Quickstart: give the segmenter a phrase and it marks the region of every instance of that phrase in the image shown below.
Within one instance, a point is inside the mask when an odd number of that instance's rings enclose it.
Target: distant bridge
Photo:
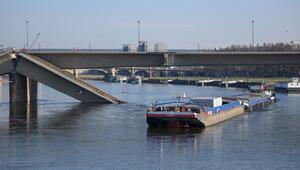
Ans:
[[[181,53],[183,52],[173,53],[168,52],[160,53],[138,53],[116,52],[78,51],[77,52],[51,51],[38,51],[36,52],[29,52],[29,54],[34,55],[52,64],[64,69],[80,69],[99,68],[122,67],[140,67],[163,66],[206,66],[229,65],[300,65],[300,52],[210,52],[188,53]]]

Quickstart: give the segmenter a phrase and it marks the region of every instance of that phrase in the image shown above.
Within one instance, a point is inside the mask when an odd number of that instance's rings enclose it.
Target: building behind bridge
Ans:
[[[147,41],[140,41],[138,46],[137,47],[131,44],[123,44],[123,52],[166,52],[167,50],[167,48],[165,44],[163,43],[158,43],[152,44]]]

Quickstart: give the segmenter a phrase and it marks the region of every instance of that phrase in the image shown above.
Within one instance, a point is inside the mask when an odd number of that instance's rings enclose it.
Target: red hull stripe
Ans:
[[[196,118],[196,116],[194,115],[177,115],[163,114],[146,114],[147,117],[152,117],[163,118],[161,117],[166,118]]]

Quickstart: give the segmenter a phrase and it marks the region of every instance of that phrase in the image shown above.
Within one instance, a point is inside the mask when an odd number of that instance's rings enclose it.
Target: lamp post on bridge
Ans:
[[[251,24],[252,22],[252,45],[254,48],[254,20],[252,20]]]
[[[29,48],[28,35],[28,34],[29,20],[28,22],[27,20],[25,21],[26,25],[26,50],[30,49]]]
[[[138,47],[140,44],[140,20],[137,21],[138,25]]]

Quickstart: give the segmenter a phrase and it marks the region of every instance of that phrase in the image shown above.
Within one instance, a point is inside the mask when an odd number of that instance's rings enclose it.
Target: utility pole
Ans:
[[[89,43],[89,51],[91,51],[91,43]]]
[[[26,20],[25,22],[26,24],[26,50],[30,49],[29,48],[28,34],[28,29],[29,21]]]
[[[254,20],[252,20],[252,46],[254,49]]]

